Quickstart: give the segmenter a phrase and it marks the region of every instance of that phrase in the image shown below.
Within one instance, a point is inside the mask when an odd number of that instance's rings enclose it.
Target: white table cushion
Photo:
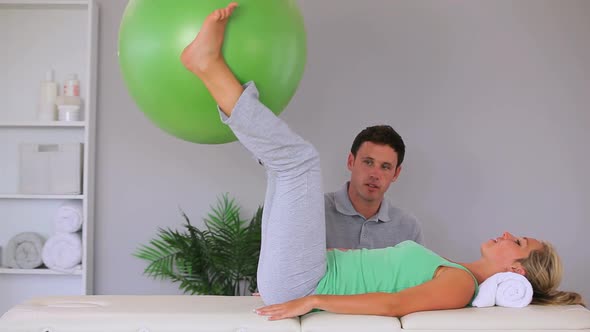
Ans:
[[[590,331],[590,311],[580,306],[529,306],[520,310],[500,307],[434,311],[414,313],[400,318],[358,315],[341,315],[325,312],[315,312],[298,318],[269,322],[263,317],[256,315],[252,310],[263,305],[259,297],[189,296],[78,296],[37,298],[12,308],[0,318],[0,332],[38,331],[43,332],[124,332],[155,332],[159,331],[180,332],[321,332],[349,332],[369,331],[373,332],[418,331],[545,331]]]
[[[467,308],[455,310],[450,310],[419,312],[407,315],[401,318],[401,323],[404,330],[418,330],[422,331],[433,330],[495,330],[499,331],[512,330],[529,330],[542,331],[549,330],[558,331],[581,330],[590,330],[590,310],[578,305],[566,306],[548,306],[530,305],[523,308],[490,307],[486,308]]]
[[[301,317],[301,332],[385,332],[392,332],[401,331],[401,325],[399,319],[392,317],[361,315],[345,315],[326,312],[313,312]]]
[[[188,331],[195,332],[300,332],[300,324],[298,318],[269,322],[265,318],[254,313],[253,309],[264,306],[260,298],[251,296],[238,297],[224,296],[129,296],[121,295],[119,296],[78,296],[37,298],[16,306],[5,313],[0,319],[0,331],[13,332],[25,331],[62,332],[106,332],[154,332],[159,331],[182,332]]]

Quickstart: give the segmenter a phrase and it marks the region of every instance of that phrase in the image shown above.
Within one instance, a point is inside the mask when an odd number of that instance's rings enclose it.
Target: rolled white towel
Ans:
[[[12,237],[8,242],[3,252],[4,257],[3,261],[3,265],[13,268],[30,269],[36,268],[42,265],[42,251],[45,240],[41,235],[31,232],[23,232]]]
[[[68,202],[61,205],[58,209],[53,219],[55,232],[60,233],[73,233],[77,232],[82,228],[83,222],[83,216],[81,202]]]
[[[82,257],[82,246],[81,235],[78,233],[57,233],[49,238],[46,242],[43,248],[42,256],[44,264],[51,269],[66,272],[81,263]]]
[[[503,272],[494,275],[487,279],[480,285],[478,294],[471,304],[476,307],[488,307],[496,305],[504,307],[519,308],[524,307],[530,304],[532,300],[533,294],[532,286],[528,280],[524,276],[517,273],[509,272]]]

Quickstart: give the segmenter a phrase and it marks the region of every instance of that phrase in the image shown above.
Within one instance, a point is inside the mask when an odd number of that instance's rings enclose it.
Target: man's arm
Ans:
[[[416,219],[416,230],[414,242],[418,243],[424,246],[425,244],[422,229],[420,224]]]
[[[424,239],[421,224],[414,215],[410,215],[409,218],[411,222],[413,225],[413,235],[410,239],[417,243],[422,245],[425,246]]]
[[[260,315],[269,316],[269,320],[275,320],[298,316],[306,313],[315,308],[331,312],[344,314],[375,315],[399,317],[414,312],[431,310],[452,309],[465,307],[470,301],[475,291],[475,285],[472,276],[465,271],[455,268],[445,268],[435,279],[397,293],[373,293],[354,295],[315,295],[309,296],[281,304],[268,306],[257,310]]]

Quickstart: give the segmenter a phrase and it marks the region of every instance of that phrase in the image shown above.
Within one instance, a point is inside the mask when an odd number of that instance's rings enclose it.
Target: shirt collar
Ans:
[[[335,206],[337,211],[342,214],[352,216],[358,215],[362,217],[358,211],[353,206],[348,194],[348,190],[349,182],[346,182],[339,190],[335,192]],[[380,207],[377,213],[377,220],[383,222],[388,222],[391,220],[387,212],[389,211],[389,204],[387,200],[383,199]]]

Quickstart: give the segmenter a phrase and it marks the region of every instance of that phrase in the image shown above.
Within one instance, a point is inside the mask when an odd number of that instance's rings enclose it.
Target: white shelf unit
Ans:
[[[85,295],[93,293],[93,244],[96,84],[98,9],[94,0],[0,0],[0,45],[4,45],[0,54],[0,172],[0,249],[4,249],[10,238],[21,232],[36,232],[47,238],[54,234],[52,218],[61,204],[70,201],[82,202],[84,220],[82,231],[83,252],[81,269],[68,274],[44,268],[30,269],[7,268],[0,264],[0,315],[14,305],[34,296],[55,295]],[[83,143],[82,170],[82,193],[77,195],[25,194],[19,192],[19,143],[53,144],[58,143]],[[48,70],[53,70],[61,93],[64,80],[68,74],[76,73],[80,81],[80,94],[82,98],[82,120],[73,122],[51,121],[41,122],[36,119],[37,105],[40,93],[40,84]]]
[[[5,274],[9,274],[32,275],[82,275],[82,270],[76,270],[71,273],[68,273],[41,268],[37,269],[24,269],[4,268],[0,268],[0,273]]]
[[[40,127],[38,128],[49,127],[54,127],[58,128],[63,127],[83,127],[87,124],[83,121],[72,121],[70,122],[60,121],[44,122],[32,121],[26,121],[21,122],[0,122],[0,128],[33,128]]]
[[[0,194],[0,199],[8,200],[10,199],[21,200],[19,199],[44,200],[83,200],[85,197],[85,195],[60,195],[54,194],[50,195],[32,194]]]

